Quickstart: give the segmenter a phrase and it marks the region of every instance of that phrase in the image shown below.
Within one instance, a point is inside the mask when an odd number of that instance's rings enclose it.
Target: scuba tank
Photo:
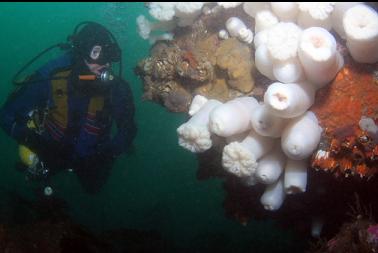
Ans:
[[[23,145],[19,145],[19,155],[21,162],[26,169],[27,174],[26,179],[38,180],[39,179],[46,180],[48,176],[49,170],[44,164],[38,157],[39,156],[27,147]],[[46,114],[44,114],[41,122],[40,117],[38,110],[34,110],[29,113],[29,119],[27,123],[27,127],[39,133],[42,131],[43,122]],[[44,190],[43,188],[43,193],[46,197],[50,197],[54,192],[51,186],[45,185]]]
[[[27,147],[23,145],[19,145],[19,155],[21,162],[26,169],[27,173],[27,179],[36,179],[43,178],[47,177],[49,170],[44,164],[38,157],[39,156]],[[38,119],[38,114],[37,110],[32,110],[34,111],[29,112],[29,119],[27,123],[28,128],[40,133],[42,124]]]
[[[19,156],[21,160],[22,163],[29,168],[31,167],[35,167],[39,161],[39,159],[37,155],[27,147],[23,145],[19,145]]]
[[[27,147],[23,145],[19,145],[19,156],[21,160],[22,163],[29,168],[30,167],[35,167],[36,165],[39,161],[37,154],[36,154]],[[32,110],[29,114],[30,119],[28,120],[27,125],[28,128],[31,129],[35,130],[36,129],[36,125],[32,117],[32,116],[34,113]]]

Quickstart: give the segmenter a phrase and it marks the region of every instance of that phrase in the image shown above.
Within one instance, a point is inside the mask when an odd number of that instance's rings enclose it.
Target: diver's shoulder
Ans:
[[[73,60],[72,55],[71,53],[66,53],[48,62],[40,68],[37,72],[42,76],[46,78],[47,78],[54,74],[63,70],[69,69],[72,65]]]

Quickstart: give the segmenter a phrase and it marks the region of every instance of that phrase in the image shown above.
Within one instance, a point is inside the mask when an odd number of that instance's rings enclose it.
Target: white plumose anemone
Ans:
[[[276,25],[268,30],[267,45],[268,50],[273,61],[285,61],[289,59],[297,57],[297,52],[302,29],[295,24],[290,22],[286,23],[287,22],[281,22]]]
[[[180,126],[177,131],[179,138],[179,145],[188,150],[192,152],[202,152],[208,150],[212,145],[211,134],[208,127],[209,119],[209,115],[212,110],[218,106],[220,106],[222,103],[216,100],[210,99],[201,107],[199,111],[192,116],[188,121]]]
[[[138,28],[138,33],[142,38],[146,40],[148,39],[150,42],[150,44],[154,44],[156,41],[161,40],[172,40],[173,38],[173,34],[168,32],[173,30],[175,26],[175,22],[172,20],[169,21],[151,22],[144,16],[143,15],[139,15],[136,20]],[[160,34],[151,34],[156,31],[162,32],[166,32],[168,33]]]
[[[244,2],[243,5],[243,10],[250,16],[254,18],[255,18],[256,14],[261,11],[264,10],[269,10],[270,8],[270,6],[268,2]]]
[[[306,82],[298,83],[290,83],[282,84],[284,83],[275,82],[269,86],[267,90],[264,95],[264,102],[272,113],[279,117],[288,118],[293,118],[301,115],[307,111],[314,102],[315,96],[315,88],[310,84]]]
[[[209,126],[211,131],[217,135],[223,137],[227,137],[241,133],[246,131],[252,127],[250,122],[252,111],[259,105],[256,99],[252,97],[240,97],[229,101],[218,107],[213,110],[210,115],[210,119]]]
[[[314,113],[308,110],[304,115],[294,119],[286,125],[281,137],[281,145],[282,149],[286,155],[290,158],[294,160],[302,160],[310,157],[319,144],[320,139],[322,130]]]
[[[345,12],[352,7],[358,4],[363,3],[361,2],[336,2],[334,8],[334,9],[331,15],[332,24],[332,28],[336,31],[341,38],[345,39],[346,37],[345,31],[343,25],[343,20]]]
[[[247,137],[240,142],[232,142],[224,147],[222,157],[222,165],[227,171],[240,177],[250,176],[254,174],[258,165],[257,160],[272,149],[274,143],[274,139],[269,138],[258,135],[255,131],[252,130]]]
[[[307,178],[308,160],[297,160],[287,159],[284,176],[284,189],[287,195],[288,194],[302,193],[306,191],[307,183]]]
[[[273,72],[273,62],[268,51],[268,49],[266,45],[265,44],[260,44],[255,52],[255,65],[259,72],[270,79],[271,80],[275,80],[275,78]],[[260,34],[264,32],[260,32],[259,34]]]
[[[276,146],[272,152],[270,152],[262,157],[259,161],[259,163],[255,175],[259,182],[263,183],[264,184],[272,184],[278,180],[282,173],[284,169],[286,158],[279,145],[277,146]]]
[[[254,46],[256,50],[258,49],[260,45],[264,45],[266,46],[268,39],[268,29],[267,29],[256,33],[254,39]]]
[[[273,63],[273,74],[276,80],[283,83],[292,83],[302,81],[304,80],[304,72],[301,63],[297,57],[294,58],[291,58],[285,61],[277,61]]]
[[[300,42],[299,51],[299,58],[307,78],[311,83],[316,84],[317,88],[320,88],[329,83],[335,77],[339,70],[343,67],[344,63],[343,57],[340,54],[336,49],[336,41],[332,34],[325,29],[320,27],[311,27],[303,31]]]
[[[353,59],[358,62],[365,63],[374,63],[378,61],[378,13],[371,8],[363,4],[359,4],[347,10],[344,16],[343,21],[343,26],[346,34],[347,42],[346,44]]]
[[[283,118],[277,116],[271,112],[267,106],[267,105],[263,104],[259,104],[259,105],[254,111],[251,118],[251,121],[253,129],[259,134],[263,136],[271,137],[275,138],[280,137],[284,128],[287,123],[287,120]]]
[[[226,9],[233,8],[234,8],[242,4],[244,2],[217,2],[218,5]]]
[[[295,22],[299,11],[297,3],[293,2],[272,2],[270,3],[272,11],[274,12],[276,16],[278,16],[281,21],[286,22]]]
[[[176,2],[175,7],[175,15],[177,19],[177,25],[183,27],[192,25],[197,17],[202,13],[202,8],[204,4],[204,2]]]
[[[266,188],[263,194],[260,198],[260,202],[265,207],[263,208],[270,211],[274,211],[279,209],[283,203],[285,198],[285,193],[283,185],[283,178],[281,177],[278,181],[272,184],[266,186]]]
[[[261,11],[256,14],[255,23],[255,33],[257,33],[259,32],[270,28],[277,24],[278,24],[279,21],[277,17],[269,10],[264,10],[262,11]]]
[[[330,30],[332,26],[331,17],[332,12],[334,7],[334,3],[328,2],[300,2],[299,5],[299,13],[297,21],[298,25],[304,28],[315,27],[322,27],[328,30]]]
[[[193,99],[191,104],[189,108],[188,114],[191,116],[192,116],[197,112],[207,103],[208,99],[205,97],[201,95],[196,95]]]
[[[167,21],[172,20],[175,15],[175,7],[176,3],[174,2],[152,2],[148,4],[148,6],[150,15],[156,19],[162,21]]]

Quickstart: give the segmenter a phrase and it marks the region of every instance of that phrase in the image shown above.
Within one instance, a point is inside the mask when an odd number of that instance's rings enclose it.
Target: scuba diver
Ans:
[[[9,96],[7,100],[0,110],[0,125],[8,135],[15,139],[20,145],[19,151],[23,165],[29,175],[37,179],[42,179],[46,186],[44,190],[45,195],[51,195],[53,190],[48,183],[51,176],[64,169],[75,172],[85,191],[92,194],[97,193],[106,182],[115,159],[130,148],[137,131],[134,116],[135,109],[131,90],[127,82],[122,79],[122,52],[113,35],[103,26],[94,22],[83,22],[76,26],[73,34],[69,38],[69,43],[60,43],[45,50],[23,67],[15,76],[14,81],[19,88]],[[16,82],[17,77],[38,58],[53,48],[59,47],[68,52],[47,63],[24,81]],[[119,62],[119,76],[114,75],[111,70],[112,62]],[[116,133],[112,134],[113,124],[117,129]]]

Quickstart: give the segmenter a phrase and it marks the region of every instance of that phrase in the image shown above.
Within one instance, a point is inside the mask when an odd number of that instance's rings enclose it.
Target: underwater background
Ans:
[[[65,42],[77,24],[83,21],[93,21],[101,23],[112,32],[123,50],[124,78],[129,82],[133,92],[136,108],[136,118],[138,133],[131,152],[122,156],[117,160],[107,183],[99,194],[91,196],[83,192],[74,173],[63,172],[54,177],[52,185],[55,191],[55,196],[64,199],[68,204],[67,212],[75,222],[82,225],[94,233],[100,233],[108,230],[121,228],[157,231],[168,244],[168,250],[175,252],[303,252],[305,242],[301,242],[291,231],[280,228],[272,221],[251,221],[245,226],[225,217],[222,205],[224,197],[223,182],[219,179],[200,181],[196,180],[197,162],[195,155],[179,147],[177,139],[176,128],[186,120],[186,114],[170,113],[160,106],[151,102],[142,101],[142,82],[134,73],[134,68],[141,59],[149,55],[150,44],[137,35],[136,19],[138,15],[148,13],[143,3],[86,3],[0,3],[0,21],[2,28],[0,43],[1,64],[0,96],[2,104],[14,87],[11,81],[13,76],[27,61],[46,48],[59,42]],[[9,194],[16,194],[30,200],[34,200],[36,184],[25,180],[25,175],[14,168],[18,156],[17,143],[1,130],[0,135],[1,174],[0,179],[0,224],[20,209],[13,201]],[[40,60],[28,70],[29,74],[48,60],[63,52],[57,49]]]

